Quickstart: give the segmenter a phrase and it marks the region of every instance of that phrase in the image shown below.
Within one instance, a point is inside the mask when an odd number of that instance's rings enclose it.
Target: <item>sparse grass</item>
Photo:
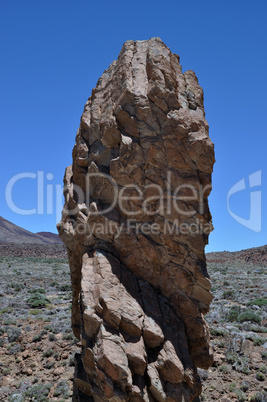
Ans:
[[[229,367],[227,365],[223,365],[219,367],[219,371],[223,372],[224,373],[228,373],[229,371]]]

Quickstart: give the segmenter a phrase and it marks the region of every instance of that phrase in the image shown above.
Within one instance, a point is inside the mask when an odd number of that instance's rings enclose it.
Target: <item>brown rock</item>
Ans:
[[[57,376],[57,375],[61,375],[65,372],[65,368],[63,367],[57,367],[53,372],[53,374]]]
[[[123,344],[119,336],[114,335],[110,332],[103,328],[102,327],[98,335],[98,340],[95,346],[93,351],[95,356],[97,366],[105,372],[107,376],[117,383],[123,390],[127,389],[131,389],[132,383],[132,378],[128,363],[127,357],[124,349]]]
[[[146,369],[147,363],[147,356],[145,347],[144,342],[142,337],[141,336],[139,340],[134,339],[130,340],[126,340],[124,348],[130,367],[135,374],[143,376]]]
[[[213,145],[209,137],[203,104],[203,92],[194,73],[190,70],[183,74],[178,55],[173,54],[158,37],[145,41],[129,41],[125,43],[119,56],[102,75],[85,106],[73,151],[73,165],[67,168],[64,180],[65,205],[58,228],[61,238],[67,246],[71,272],[73,296],[72,322],[74,334],[82,339],[82,355],[76,359],[75,387],[96,401],[192,401],[200,395],[201,389],[196,367],[207,368],[212,364],[212,354],[209,342],[209,332],[203,316],[208,310],[212,299],[204,252],[212,226],[207,199],[211,189],[211,177],[214,161]]]
[[[166,341],[163,347],[160,352],[156,363],[156,367],[162,376],[164,380],[173,383],[177,383],[177,384],[182,382],[184,378],[184,368],[181,361],[177,355],[173,345],[170,341]]]
[[[144,320],[143,333],[144,341],[148,348],[156,348],[160,346],[164,340],[164,335],[160,326],[156,323],[152,317],[146,316],[145,316]]]

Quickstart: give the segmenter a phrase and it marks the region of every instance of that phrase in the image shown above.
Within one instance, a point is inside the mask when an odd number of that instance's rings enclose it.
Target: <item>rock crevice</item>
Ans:
[[[211,189],[211,177],[214,161],[213,145],[209,137],[203,102],[203,92],[194,73],[190,71],[182,73],[179,57],[171,52],[158,37],[145,41],[129,41],[125,43],[119,56],[102,75],[85,106],[73,151],[73,164],[66,169],[64,184],[65,205],[58,228],[60,236],[67,246],[72,280],[73,298],[72,321],[74,334],[82,339],[82,352],[76,357],[75,400],[110,401],[193,401],[202,391],[196,367],[207,368],[212,364],[212,354],[209,342],[209,332],[203,314],[207,313],[212,298],[204,251],[212,227],[207,198]]]

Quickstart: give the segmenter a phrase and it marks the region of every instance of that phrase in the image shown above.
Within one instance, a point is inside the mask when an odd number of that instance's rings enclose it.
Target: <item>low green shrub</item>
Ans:
[[[257,337],[253,339],[253,342],[254,346],[260,346],[264,344],[266,340],[265,338]]]
[[[56,341],[57,340],[56,336],[52,333],[50,334],[49,335],[49,340],[52,341]]]
[[[69,397],[70,396],[70,392],[69,387],[66,380],[62,380],[57,383],[57,384],[54,391],[54,396],[57,397],[61,396],[61,397],[65,399]]]
[[[249,383],[247,381],[243,381],[245,382],[242,382],[241,387],[241,389],[245,392],[249,390]]]
[[[5,320],[4,320],[3,324],[6,325],[16,325],[16,320],[13,318],[9,318]]]
[[[259,333],[267,333],[267,328],[257,325],[253,325],[250,327],[250,331],[256,332]]]
[[[43,356],[46,357],[51,357],[54,353],[52,349],[51,349],[49,350],[48,350],[44,352],[43,351]]]
[[[245,394],[240,390],[242,389],[237,389],[233,392],[236,394],[238,401],[242,402],[246,401],[246,397]]]
[[[60,286],[59,289],[59,290],[64,291],[71,291],[71,285],[69,284],[64,284]]]
[[[267,367],[265,366],[261,366],[260,368],[260,372],[264,373],[265,375],[267,372]]]
[[[260,307],[265,306],[263,305],[267,305],[267,299],[265,298],[257,298],[259,299],[252,300],[247,303],[247,306],[251,306],[256,305]]]
[[[24,397],[32,398],[29,400],[35,400],[39,402],[47,402],[49,401],[48,396],[50,390],[52,386],[51,384],[47,384],[43,385],[36,385],[32,387],[31,387],[24,392]]]
[[[235,353],[229,352],[227,352],[226,355],[226,360],[229,364],[233,364],[236,363],[237,359],[238,361],[238,357]]]
[[[37,288],[33,289],[29,289],[28,292],[29,293],[33,294],[37,293],[41,294],[45,294],[45,289],[41,288]]]
[[[223,365],[219,367],[219,371],[223,372],[224,373],[228,373],[229,371],[229,367],[225,365]]]
[[[210,327],[210,334],[214,336],[225,336],[225,332],[226,332],[224,328],[222,328]]]
[[[223,296],[221,296],[225,299],[234,299],[235,293],[233,290],[230,290],[223,292]]]
[[[19,328],[15,328],[14,327],[10,328],[7,331],[8,336],[8,340],[10,343],[15,342],[17,341],[21,334],[21,330]]]
[[[265,392],[257,392],[257,393],[250,397],[249,401],[252,402],[265,402],[267,399],[267,393]]]
[[[74,367],[75,365],[75,360],[74,356],[71,356],[69,359],[69,366]]]
[[[264,381],[265,379],[265,377],[263,373],[259,372],[256,374],[256,379],[259,381]]]
[[[42,334],[41,333],[35,336],[34,337],[32,340],[33,342],[37,342],[41,341],[42,337]]]
[[[252,311],[250,309],[239,314],[237,320],[242,323],[242,322],[249,321],[259,323],[261,322],[261,317]]]
[[[55,281],[54,281],[50,283],[50,286],[54,287],[58,287],[59,285],[59,283]]]
[[[11,283],[10,287],[12,288],[17,292],[21,291],[25,286],[21,284],[13,283]]]
[[[33,308],[40,307],[44,307],[48,304],[52,302],[42,294],[40,293],[33,293],[33,295],[29,298],[27,299],[27,303]]]
[[[45,368],[48,369],[50,369],[54,367],[55,363],[56,362],[48,362],[45,364]]]
[[[232,306],[227,314],[226,319],[226,320],[230,322],[234,322],[238,320],[238,317],[240,313],[240,307],[238,306]]]
[[[236,383],[234,382],[229,385],[229,390],[230,392],[234,392],[236,388]]]
[[[13,308],[11,307],[7,307],[5,308],[1,310],[0,309],[0,314],[8,314],[13,312]]]
[[[36,309],[31,309],[29,312],[29,314],[33,315],[37,315],[40,314],[40,310]]]
[[[64,340],[74,340],[75,338],[75,336],[71,333],[67,334],[64,334],[63,337]]]

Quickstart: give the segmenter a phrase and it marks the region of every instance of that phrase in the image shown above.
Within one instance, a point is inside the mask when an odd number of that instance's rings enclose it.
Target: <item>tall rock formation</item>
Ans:
[[[207,368],[212,364],[212,354],[209,342],[209,331],[202,314],[207,313],[212,299],[204,251],[212,227],[207,198],[211,189],[211,174],[214,162],[213,145],[209,137],[203,104],[203,92],[193,71],[183,73],[178,56],[172,53],[158,37],[145,41],[126,41],[119,56],[102,75],[85,106],[73,151],[73,164],[67,168],[64,181],[65,204],[58,228],[61,238],[67,246],[72,280],[73,299],[72,318],[73,331],[82,341],[81,355],[76,355],[75,400],[102,401],[195,401],[202,390],[196,367]]]

